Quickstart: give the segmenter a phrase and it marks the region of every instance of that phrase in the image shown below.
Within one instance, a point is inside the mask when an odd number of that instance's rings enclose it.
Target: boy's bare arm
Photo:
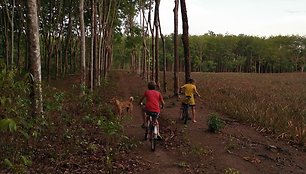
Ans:
[[[162,98],[161,103],[161,107],[163,110],[165,103],[163,99]]]
[[[142,97],[139,102],[138,104],[141,105],[142,101],[144,100],[145,96],[142,96]]]
[[[165,103],[163,98],[161,94],[160,97],[161,108],[164,108]]]
[[[201,97],[196,88],[194,90],[196,94],[200,97]]]

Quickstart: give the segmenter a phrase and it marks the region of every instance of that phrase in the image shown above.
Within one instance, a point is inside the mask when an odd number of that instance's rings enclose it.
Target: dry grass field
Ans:
[[[304,144],[306,140],[306,73],[292,73],[274,74],[230,73],[192,73],[192,77],[196,80],[198,89],[204,99],[205,107],[210,108],[239,120],[251,123],[259,127],[263,131],[275,133],[280,138],[287,138],[294,142],[301,144]],[[180,86],[183,82],[184,74],[180,72]],[[167,77],[170,83],[173,75],[169,73]],[[169,89],[173,88],[173,84],[169,83],[168,86]]]

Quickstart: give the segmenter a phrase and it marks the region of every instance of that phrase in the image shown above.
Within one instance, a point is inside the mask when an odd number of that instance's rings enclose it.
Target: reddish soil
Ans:
[[[178,119],[179,107],[179,102],[174,98],[170,97],[172,93],[163,94],[167,106],[161,111],[161,134],[165,140],[157,142],[157,148],[155,152],[150,151],[149,141],[143,141],[144,131],[140,126],[142,121],[140,108],[135,101],[132,119],[126,119],[124,123],[125,133],[137,144],[125,156],[120,159],[123,161],[133,161],[131,165],[134,166],[130,173],[154,174],[159,173],[171,174],[190,173],[233,173],[236,171],[246,174],[279,173],[306,173],[306,148],[303,146],[298,146],[284,140],[279,139],[275,136],[248,124],[245,124],[222,115],[225,125],[219,133],[210,133],[208,130],[207,120],[209,116],[213,111],[205,107],[202,100],[197,102],[197,123],[188,122],[186,126]],[[136,101],[142,94],[146,88],[144,81],[138,76],[124,72],[114,73],[113,79],[118,80],[118,91],[117,96],[122,99],[128,99],[130,95],[135,97]],[[121,169],[128,167],[120,165]]]

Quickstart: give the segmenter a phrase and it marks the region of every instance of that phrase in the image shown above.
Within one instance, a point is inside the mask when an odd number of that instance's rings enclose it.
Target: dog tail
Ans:
[[[130,100],[132,103],[134,100],[134,99],[131,95]]]

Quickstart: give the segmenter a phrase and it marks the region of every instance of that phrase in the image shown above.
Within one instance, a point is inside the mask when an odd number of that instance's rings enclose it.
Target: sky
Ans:
[[[293,35],[306,36],[306,0],[186,0],[187,13],[188,17],[189,31],[189,35],[202,35],[211,31],[217,34],[222,34],[224,35],[229,34],[238,35],[240,34],[263,37],[267,37],[281,35]],[[173,24],[174,26],[173,17],[174,0],[161,0],[160,7],[160,16],[161,26],[163,34],[168,34],[173,33]],[[179,10],[179,33],[182,33],[182,27],[180,9]]]

